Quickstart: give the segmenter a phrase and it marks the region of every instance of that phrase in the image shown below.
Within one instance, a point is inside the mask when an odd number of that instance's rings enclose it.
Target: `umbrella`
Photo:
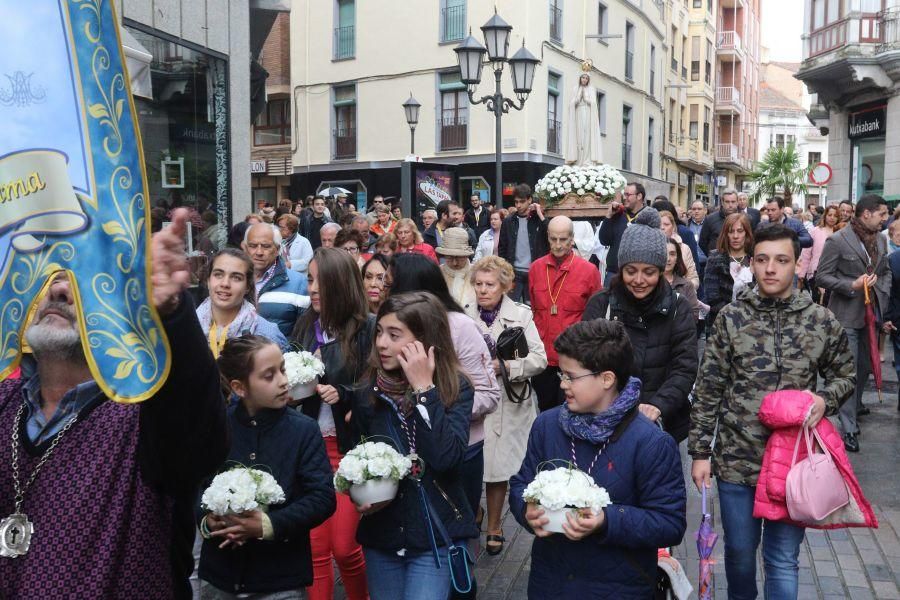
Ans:
[[[699,558],[699,575],[698,600],[712,600],[714,589],[712,552],[718,537],[714,530],[711,514],[707,510],[707,487],[702,485],[702,516],[699,528],[695,534]]]
[[[319,195],[326,197],[331,197],[339,195],[349,196],[351,193],[350,191],[344,188],[338,187],[329,187],[319,191]]]
[[[868,285],[864,285],[865,313],[865,323],[868,341],[868,347],[872,373],[874,380],[880,403],[884,401],[881,393],[883,381],[882,376],[878,338],[878,329],[873,304]]]

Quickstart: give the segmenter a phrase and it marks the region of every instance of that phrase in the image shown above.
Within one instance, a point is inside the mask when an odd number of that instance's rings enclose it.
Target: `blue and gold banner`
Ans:
[[[119,402],[138,402],[149,398],[164,382],[171,364],[168,342],[151,301],[149,255],[149,212],[140,137],[113,5],[111,0],[30,0],[26,3],[0,1],[0,18],[4,31],[4,47],[0,55],[0,224],[0,379],[11,373],[19,363],[26,319],[54,273],[68,271],[75,294],[82,342],[91,371],[106,395]]]

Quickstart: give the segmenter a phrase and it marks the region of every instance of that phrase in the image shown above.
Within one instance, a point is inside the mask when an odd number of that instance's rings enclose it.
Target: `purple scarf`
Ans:
[[[589,442],[593,444],[601,444],[607,441],[628,412],[640,402],[641,383],[638,378],[630,377],[628,382],[620,394],[606,410],[599,414],[588,414],[572,413],[564,403],[559,413],[559,423],[562,429],[568,436]]]

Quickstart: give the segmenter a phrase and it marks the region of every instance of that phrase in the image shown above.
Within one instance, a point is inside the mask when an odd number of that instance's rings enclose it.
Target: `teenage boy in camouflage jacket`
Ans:
[[[709,337],[695,387],[688,450],[693,458],[692,477],[698,487],[710,487],[710,477],[715,471],[720,504],[720,513],[725,535],[725,567],[730,598],[756,598],[756,551],[762,536],[767,598],[797,598],[798,589],[798,556],[805,529],[781,522],[766,522],[763,536],[761,520],[752,518],[755,489],[769,432],[760,422],[757,415],[763,397],[770,392],[783,389],[816,391],[817,374],[823,383],[806,424],[813,426],[825,415],[834,415],[855,389],[855,369],[846,334],[831,312],[793,289],[794,270],[800,250],[795,231],[778,223],[759,230],[755,239],[752,265],[757,287],[745,290],[719,313]],[[718,422],[715,446],[712,439]]]

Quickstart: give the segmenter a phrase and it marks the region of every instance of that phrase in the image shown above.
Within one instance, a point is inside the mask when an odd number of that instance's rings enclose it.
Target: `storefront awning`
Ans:
[[[152,100],[153,96],[152,91],[151,70],[152,54],[138,42],[126,28],[120,28],[121,39],[126,59],[126,65],[131,81],[131,88],[133,95],[146,98]]]

